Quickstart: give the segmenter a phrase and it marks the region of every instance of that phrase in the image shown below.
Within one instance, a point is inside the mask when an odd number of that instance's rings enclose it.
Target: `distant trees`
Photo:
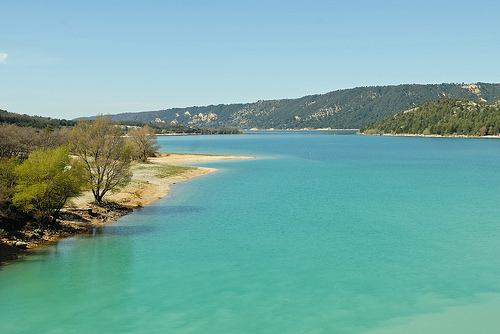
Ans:
[[[12,202],[12,198],[14,194],[14,187],[16,178],[14,172],[14,168],[21,162],[15,158],[0,158],[0,210],[2,213],[7,210]]]
[[[42,192],[44,181],[46,185],[56,181],[51,178],[56,174],[50,174],[48,170],[52,168],[49,161],[54,149],[66,144],[66,138],[67,130],[55,128],[47,124],[43,130],[27,127],[21,127],[14,124],[1,124],[0,129],[0,228],[8,226],[22,226],[25,214],[34,215],[44,220],[49,216],[56,217],[59,210],[58,205],[53,203],[42,203],[43,200],[61,199]],[[44,159],[46,163],[33,166],[33,160],[36,154],[49,150]],[[7,112],[1,111],[0,116],[4,116]],[[71,181],[76,185],[80,183]],[[66,176],[72,174],[67,172]],[[29,171],[23,174],[24,170]],[[39,192],[35,192],[35,187]],[[36,171],[37,167],[41,170]]]
[[[5,125],[0,125],[0,157],[4,157],[9,158],[13,156],[23,159],[26,159],[31,152],[40,149],[52,149],[65,144],[66,140],[67,130],[63,129],[54,130],[52,127],[48,126],[43,130],[27,127],[20,127],[14,124]]]
[[[158,122],[148,122],[137,120],[123,120],[116,122],[121,125],[128,126],[143,127],[147,125],[154,130],[155,134],[222,134],[240,134],[243,132],[241,130],[235,127],[209,128],[195,126],[189,125],[177,124]]]
[[[53,223],[58,217],[59,212],[66,202],[69,197],[76,196],[81,192],[83,185],[83,169],[81,164],[70,161],[69,153],[66,147],[61,146],[55,149],[47,150],[38,150],[30,153],[28,159],[14,168],[13,173],[16,176],[13,199],[13,204],[23,212],[28,213],[36,213],[40,221],[47,222],[51,217]]]
[[[444,96],[465,99],[483,99],[490,102],[500,99],[500,84],[477,83],[474,88],[460,84],[432,84],[426,85],[408,84],[393,86],[360,87],[335,91],[324,94],[306,96],[296,99],[269,100],[243,104],[214,105],[201,107],[177,108],[147,112],[114,115],[112,119],[130,120],[150,122],[151,127],[161,126],[170,127],[174,124],[179,125],[184,124],[185,128],[179,132],[192,132],[185,126],[212,128],[231,127],[269,129],[269,128],[284,129],[320,128],[351,129],[362,127],[369,123],[374,123],[384,118],[428,100],[434,100]],[[157,119],[161,119],[161,123],[151,122]]]
[[[44,182],[48,184],[53,181],[46,168],[51,168],[48,159],[47,164],[39,165],[42,170],[43,178],[35,172],[30,155],[38,151],[52,150],[66,143],[67,130],[54,128],[47,124],[43,130],[27,127],[21,127],[14,124],[1,124],[0,129],[0,228],[9,228],[25,226],[25,215],[34,215],[43,220],[52,215],[56,216],[59,210],[57,206],[51,207],[42,204],[40,199],[36,199],[35,186],[41,191],[43,186],[34,184]],[[56,197],[41,195],[42,200],[50,200]],[[1,111],[0,120],[7,112]],[[30,171],[25,174],[22,173],[23,168]],[[25,197],[21,198],[21,191]]]
[[[14,194],[14,190],[16,179],[14,172],[15,167],[21,163],[21,160],[14,158],[0,158],[0,237],[2,233],[2,230],[7,231],[21,229],[26,223],[23,213],[19,212],[12,203],[12,201]]]
[[[0,124],[15,124],[21,127],[28,127],[40,129],[45,129],[48,125],[55,129],[67,126],[72,126],[77,123],[74,121],[62,119],[54,119],[45,117],[37,116],[32,116],[13,113],[0,109]]]
[[[134,155],[135,158],[141,161],[146,162],[148,157],[156,156],[155,155],[160,147],[157,143],[155,132],[150,126],[147,125],[140,128],[132,128],[128,131],[128,135],[135,146]]]
[[[80,120],[70,133],[68,137],[70,150],[81,159],[84,164],[86,179],[94,196],[95,201],[99,204],[103,202],[103,197],[109,192],[117,189],[125,185],[129,182],[131,177],[130,168],[133,146],[127,143],[123,137],[120,127],[113,125],[109,117],[99,116],[93,121]]]
[[[436,100],[423,102],[415,107],[398,113],[378,122],[374,124],[370,124],[360,130],[360,132],[369,134],[376,133],[381,134],[385,133],[390,134],[458,135],[473,136],[498,135],[500,132],[500,100],[494,103],[488,103],[466,99],[459,99],[443,98]]]

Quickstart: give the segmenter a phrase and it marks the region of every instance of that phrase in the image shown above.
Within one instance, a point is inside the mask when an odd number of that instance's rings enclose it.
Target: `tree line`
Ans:
[[[116,122],[116,124],[120,124],[126,126],[132,126],[143,127],[147,125],[154,130],[155,134],[241,134],[241,130],[235,127],[208,128],[189,125],[177,124],[172,124],[152,121],[150,122],[146,122],[138,120],[126,120]],[[67,127],[72,127],[77,124],[78,121],[61,119],[56,119],[45,117],[13,113],[0,109],[0,125],[7,125],[12,124],[21,127],[27,127],[35,129],[52,131],[54,129],[59,129]]]
[[[30,127],[38,129],[53,128],[70,127],[75,125],[76,121],[61,119],[54,119],[45,117],[37,116],[29,116],[31,115],[13,113],[0,109],[0,124],[14,124],[23,127]]]
[[[373,134],[411,134],[434,135],[455,135],[474,136],[499,135],[500,131],[500,100],[493,103],[489,103],[468,99],[443,98],[431,101],[426,101],[412,108],[400,112],[376,123],[368,125],[360,129],[360,133]]]
[[[21,127],[12,124],[0,126],[0,230],[10,231],[22,228],[28,220],[44,226],[56,225],[59,213],[69,198],[79,195],[83,190],[91,189],[96,205],[103,205],[106,194],[126,185],[131,179],[130,165],[133,160],[146,161],[148,157],[155,155],[159,148],[154,130],[147,125],[140,128],[132,128],[125,134],[121,127],[111,122],[109,117],[99,116],[93,121],[81,120],[71,129],[66,128],[45,130]]]
[[[130,126],[143,127],[146,125],[153,129],[156,134],[183,134],[202,135],[225,134],[240,134],[243,132],[241,130],[235,127],[206,128],[199,127],[195,126],[191,126],[180,124],[172,124],[161,122],[148,122],[136,120],[125,120],[123,121],[117,121],[117,124],[130,127]]]

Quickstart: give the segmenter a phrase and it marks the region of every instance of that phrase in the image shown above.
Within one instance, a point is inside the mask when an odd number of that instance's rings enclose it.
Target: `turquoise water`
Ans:
[[[97,235],[67,239],[38,254],[0,268],[0,333],[397,333],[497,333],[500,326],[500,228],[499,220],[500,140],[387,137],[278,132],[223,136],[168,137],[159,139],[164,151],[253,155],[258,159],[225,161],[197,164],[219,168],[217,172],[174,185],[168,196],[107,226]]]

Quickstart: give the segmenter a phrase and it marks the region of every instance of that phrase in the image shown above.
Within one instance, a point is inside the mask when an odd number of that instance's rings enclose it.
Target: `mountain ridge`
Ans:
[[[479,82],[474,84],[456,83],[430,84],[407,84],[383,86],[369,86],[338,90],[323,94],[309,95],[294,99],[260,100],[256,102],[175,108],[152,111],[122,113],[111,115],[112,120],[118,121],[129,120],[138,120],[148,122],[160,122],[212,128],[229,127],[237,127],[243,129],[313,129],[324,128],[347,129],[359,128],[378,121],[388,116],[409,108],[427,100],[434,100],[442,97],[465,98],[488,102],[500,99],[500,83],[483,83]]]

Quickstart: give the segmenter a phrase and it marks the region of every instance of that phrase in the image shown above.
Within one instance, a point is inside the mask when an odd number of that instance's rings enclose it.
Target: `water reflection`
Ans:
[[[103,235],[106,236],[134,236],[154,233],[159,228],[151,225],[129,225],[131,224],[124,225],[118,224],[109,225],[101,227],[95,228],[93,230],[88,236],[95,238]]]

